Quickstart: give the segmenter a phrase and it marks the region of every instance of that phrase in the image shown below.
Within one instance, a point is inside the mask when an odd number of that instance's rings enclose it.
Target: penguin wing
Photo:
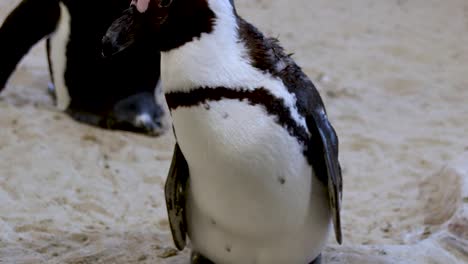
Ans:
[[[165,196],[168,215],[172,236],[177,249],[182,250],[185,248],[186,244],[187,222],[186,223],[185,212],[186,190],[189,174],[188,165],[178,144],[176,143],[172,161],[165,185]]]
[[[318,108],[307,116],[306,120],[309,131],[311,134],[311,139],[308,147],[309,151],[308,155],[312,162],[316,176],[328,184],[328,188],[329,200],[337,243],[342,244],[341,218],[340,213],[341,209],[342,191],[342,178],[341,169],[338,158],[338,138],[335,131],[329,121],[323,108]],[[318,147],[321,151],[316,151]]]

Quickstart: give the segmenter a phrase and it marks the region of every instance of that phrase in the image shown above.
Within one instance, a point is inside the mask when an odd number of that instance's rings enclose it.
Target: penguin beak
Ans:
[[[105,35],[102,40],[102,56],[105,58],[110,57],[125,50],[134,44],[138,38],[140,38],[143,31],[142,28],[144,24],[143,22],[144,20],[142,13],[138,12],[137,7],[132,5],[126,10],[125,10],[121,17],[114,21],[107,31]]]

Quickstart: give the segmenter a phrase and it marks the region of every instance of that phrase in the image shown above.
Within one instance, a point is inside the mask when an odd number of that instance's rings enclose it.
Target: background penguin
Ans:
[[[165,103],[159,91],[154,95],[159,78],[159,52],[143,40],[131,48],[111,58],[102,58],[101,40],[109,25],[130,5],[130,0],[97,0],[92,2],[77,0],[24,0],[9,14],[0,30],[0,91],[3,87],[21,59],[35,43],[47,37],[47,51],[52,82],[50,89],[56,99],[57,107],[72,116],[76,120],[105,128],[125,130],[157,135],[165,131],[168,125],[164,107]]]
[[[128,26],[144,22],[153,26],[152,30],[160,39],[159,46],[162,51],[162,67],[161,76],[167,101],[171,112],[177,143],[166,186],[167,207],[175,244],[180,249],[184,248],[188,233],[194,253],[193,262],[218,263],[289,263],[294,264],[319,263],[320,254],[326,243],[330,226],[333,221],[337,241],[341,243],[340,207],[342,196],[342,179],[338,156],[338,138],[328,119],[320,95],[310,80],[279,45],[277,40],[265,37],[254,27],[238,16],[230,0],[137,0],[111,28],[106,35],[105,42],[112,41],[116,51],[125,48],[129,42],[123,35],[134,37]]]

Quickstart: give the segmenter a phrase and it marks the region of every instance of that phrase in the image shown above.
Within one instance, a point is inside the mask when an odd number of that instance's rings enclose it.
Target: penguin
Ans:
[[[176,141],[175,149],[165,188],[166,201],[170,225],[175,245],[180,250],[187,246],[187,237],[191,244],[192,254],[191,263],[220,263],[295,264],[320,263],[322,251],[333,228],[338,243],[342,243],[340,208],[342,200],[342,176],[338,153],[338,137],[328,118],[321,96],[311,81],[280,45],[278,40],[266,37],[255,27],[239,16],[232,0],[134,0],[128,10],[111,26],[102,41],[107,45],[111,45],[115,51],[125,50],[136,36],[132,28],[141,28],[138,23],[145,23],[159,40],[158,47],[161,51],[161,78],[166,99],[171,113]]]
[[[46,39],[47,56],[51,81],[49,89],[55,99],[57,108],[78,121],[103,128],[130,131],[155,136],[162,134],[170,127],[166,115],[167,111],[162,93],[158,87],[160,54],[157,49],[143,41],[125,51],[110,58],[102,57],[102,37],[110,25],[130,5],[130,0],[96,0],[91,3],[79,0],[22,0],[8,16],[0,29],[0,91],[4,88],[10,76],[21,59],[27,54],[31,47],[41,40]]]

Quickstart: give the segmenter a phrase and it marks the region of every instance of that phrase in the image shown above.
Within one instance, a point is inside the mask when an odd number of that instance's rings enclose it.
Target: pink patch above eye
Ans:
[[[132,0],[131,5],[135,5],[136,6],[138,11],[142,13],[144,13],[148,8],[150,0]]]

